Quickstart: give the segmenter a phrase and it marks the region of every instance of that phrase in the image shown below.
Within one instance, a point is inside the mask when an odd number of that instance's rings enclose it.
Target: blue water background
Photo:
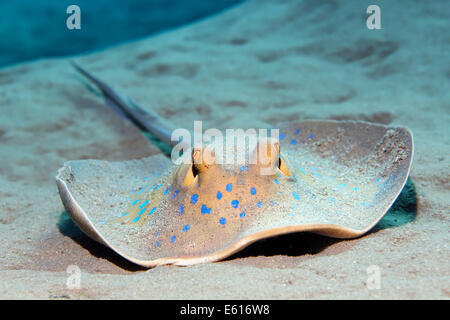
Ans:
[[[0,67],[39,58],[71,55],[100,49],[145,37],[195,21],[220,12],[244,1],[241,0],[105,0],[0,0]],[[66,8],[73,3],[81,8],[81,30],[69,30],[66,26],[67,15]]]

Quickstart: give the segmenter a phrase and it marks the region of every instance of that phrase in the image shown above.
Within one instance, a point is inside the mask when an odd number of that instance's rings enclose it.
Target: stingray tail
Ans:
[[[119,116],[128,120],[142,130],[149,132],[161,141],[168,145],[173,146],[177,143],[171,142],[171,133],[172,131],[167,124],[164,124],[159,116],[144,109],[128,98],[126,100],[122,97],[108,85],[104,82],[96,77],[76,63],[72,61],[72,65],[84,76],[97,86],[102,93],[108,106],[116,112]]]

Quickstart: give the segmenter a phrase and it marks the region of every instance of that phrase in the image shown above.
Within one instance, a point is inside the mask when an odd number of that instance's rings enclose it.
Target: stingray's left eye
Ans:
[[[191,156],[192,163],[186,173],[184,181],[184,185],[191,185],[200,173],[207,171],[209,167],[213,164],[215,160],[215,153],[205,148],[201,149],[193,148]]]
[[[191,185],[197,177],[198,175],[198,173],[193,164],[191,164],[187,170],[184,179],[184,185],[187,186]]]
[[[278,168],[284,175],[289,176],[290,176],[290,172],[286,162],[287,162],[286,158],[280,153],[279,152],[278,167]]]

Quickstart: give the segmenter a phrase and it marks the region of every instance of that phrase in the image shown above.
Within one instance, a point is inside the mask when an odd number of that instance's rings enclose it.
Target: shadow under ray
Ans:
[[[260,256],[267,256],[265,257],[282,255],[287,256],[300,256],[319,253],[335,243],[343,240],[340,239],[331,238],[308,232],[298,232],[272,237],[266,239],[260,240],[237,252],[223,260],[228,261],[236,259]]]
[[[399,195],[396,200],[388,211],[372,230],[369,231],[369,233],[373,233],[383,229],[398,227],[411,222],[415,220],[417,212],[417,195],[415,186],[412,180],[408,179],[404,187]]]

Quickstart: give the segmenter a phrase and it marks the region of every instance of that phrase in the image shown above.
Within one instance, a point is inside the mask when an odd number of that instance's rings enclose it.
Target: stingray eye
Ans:
[[[286,158],[280,152],[279,157],[278,164],[278,168],[284,175],[289,176],[290,176],[290,172],[288,167]]]
[[[287,164],[285,156],[281,153],[280,148],[279,142],[274,142],[273,145],[275,149],[278,156],[278,168],[284,175],[289,176],[290,176],[290,172]]]
[[[278,140],[273,139],[269,138],[270,139],[260,139],[257,145],[253,151],[250,157],[250,163],[257,164],[261,174],[264,175],[272,175],[277,174],[278,170],[280,151],[280,146]]]
[[[191,185],[197,177],[198,175],[198,173],[196,172],[194,167],[193,164],[191,164],[186,172],[186,174],[184,180],[184,185],[187,186]]]
[[[191,185],[198,176],[198,171],[195,165],[195,163],[199,161],[201,154],[201,150],[197,149],[193,149],[192,151],[191,158],[191,163],[188,168],[184,179],[184,185],[188,186]]]
[[[213,164],[215,160],[215,156],[213,152],[208,149],[204,148],[203,149],[193,148],[191,158],[192,162],[189,169],[187,170],[184,182],[185,185],[191,185],[197,178],[200,173],[204,172]]]

